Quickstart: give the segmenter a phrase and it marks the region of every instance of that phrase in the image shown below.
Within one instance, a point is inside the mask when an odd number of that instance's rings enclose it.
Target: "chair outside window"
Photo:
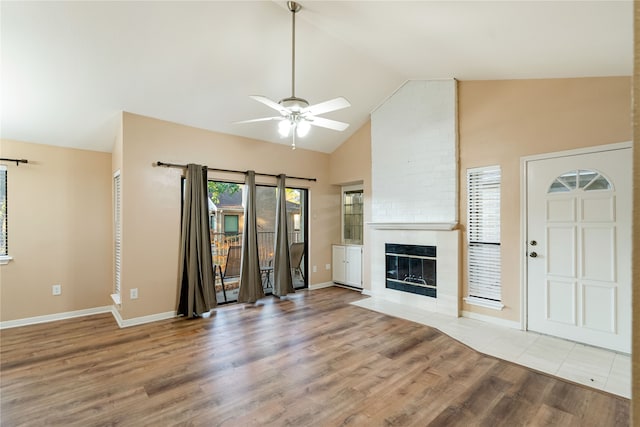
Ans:
[[[290,254],[290,264],[293,271],[293,277],[295,281],[295,272],[299,273],[303,283],[305,279],[301,266],[302,259],[304,255],[305,249],[305,243],[303,242],[291,243],[289,250]]]
[[[222,290],[224,298],[224,302],[228,301],[226,292],[229,290],[237,290],[239,286],[240,268],[241,260],[242,246],[238,245],[229,247],[223,272],[222,266],[218,266],[220,275]],[[235,287],[231,288],[229,284],[231,278],[238,278],[235,282]]]

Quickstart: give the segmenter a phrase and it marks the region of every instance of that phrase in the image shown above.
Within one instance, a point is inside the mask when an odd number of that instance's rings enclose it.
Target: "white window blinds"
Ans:
[[[469,297],[485,300],[488,302],[501,300],[501,271],[500,248],[500,191],[501,171],[499,165],[481,168],[467,169],[468,207],[467,211],[468,225],[468,271]]]
[[[0,165],[0,239],[0,256],[8,256],[8,235],[7,202],[7,171],[6,166]]]
[[[121,285],[121,208],[121,177],[119,173],[114,174],[114,262],[115,266],[114,277],[114,294],[113,298],[116,303],[120,303]]]

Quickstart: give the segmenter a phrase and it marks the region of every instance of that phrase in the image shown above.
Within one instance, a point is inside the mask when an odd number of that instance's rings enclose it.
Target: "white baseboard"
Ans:
[[[368,296],[373,296],[373,294],[371,290],[367,289],[362,289],[362,294]]]
[[[73,311],[26,318],[0,322],[0,329],[4,329],[51,322],[61,320],[92,315],[112,312],[112,306],[104,306],[102,307],[98,307],[87,309]]]
[[[358,292],[362,292],[363,290],[363,289],[358,287],[340,284],[338,283],[334,283],[333,286],[338,287],[349,290]]]
[[[479,320],[488,323],[504,327],[521,330],[520,322],[507,320],[485,315],[467,311],[462,311],[460,316],[476,320]]]
[[[324,283],[319,283],[311,285],[309,285],[308,289],[311,290],[313,290],[325,288],[334,286],[334,283],[332,282],[322,282]]]
[[[176,317],[176,312],[174,311],[154,314],[130,319],[123,319],[120,314],[119,310],[113,307],[112,313],[120,328],[123,328],[140,325],[157,321],[162,320],[170,319]]]

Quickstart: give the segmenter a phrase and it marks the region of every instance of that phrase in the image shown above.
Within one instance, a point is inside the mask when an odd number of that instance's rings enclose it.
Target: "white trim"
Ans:
[[[4,256],[0,256],[0,265],[4,265],[8,264],[12,259],[13,261],[13,257],[6,255]]]
[[[79,317],[112,312],[112,306],[104,306],[102,307],[98,307],[87,309],[52,314],[19,319],[0,322],[0,329],[4,329],[25,326],[62,320]]]
[[[311,290],[315,290],[324,288],[331,287],[335,285],[334,282],[328,281],[330,282],[324,282],[311,285],[308,286],[308,289]]]
[[[500,311],[505,307],[501,302],[489,300],[472,296],[462,298],[468,304],[487,308]]]
[[[625,142],[615,143],[603,145],[567,150],[559,151],[521,157],[521,162],[523,161],[527,162],[530,161],[550,159],[555,158],[572,156],[595,153],[632,148],[633,144],[630,140]]]
[[[528,287],[527,283],[528,269],[528,265],[526,257],[528,236],[527,233],[527,214],[528,210],[527,197],[527,189],[528,183],[527,179],[528,173],[528,161],[524,161],[521,157],[520,172],[521,176],[520,183],[520,245],[520,255],[519,259],[520,267],[520,328],[526,331],[528,328],[528,312],[527,297]]]
[[[140,325],[157,321],[175,318],[177,313],[174,311],[167,312],[154,314],[130,319],[123,319],[120,314],[118,310],[113,307],[112,313],[120,328],[123,328]]]
[[[433,223],[407,223],[385,222],[367,222],[366,225],[372,229],[381,230],[420,230],[451,231],[457,226],[457,222]]]
[[[527,233],[528,213],[527,199],[528,179],[528,163],[532,161],[549,159],[572,156],[633,148],[633,141],[622,142],[581,148],[521,157],[520,160],[521,185],[520,190],[520,219],[520,248],[521,246],[520,267],[521,274],[520,281],[520,328],[523,330],[528,330],[528,298],[527,300],[528,285],[527,281],[528,275],[526,258],[528,237]]]
[[[495,317],[462,310],[461,315],[463,317],[481,321],[492,324],[513,329],[521,330],[520,323],[517,321],[513,321],[502,319]]]
[[[371,290],[367,289],[362,289],[362,294],[368,296],[373,296],[373,294]]]
[[[113,300],[116,305],[121,305],[121,295],[119,294],[115,294],[115,293],[110,295],[111,299]]]
[[[345,185],[342,186],[342,192],[363,190],[363,182],[361,181],[357,181],[356,183]]]
[[[335,282],[333,282],[333,286],[335,287],[339,287],[345,289],[355,291],[362,291],[362,288],[357,286],[351,285],[347,285]]]

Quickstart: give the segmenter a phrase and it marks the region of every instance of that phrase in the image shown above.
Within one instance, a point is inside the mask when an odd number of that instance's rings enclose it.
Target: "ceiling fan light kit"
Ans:
[[[251,98],[279,112],[281,116],[267,117],[236,122],[237,123],[250,123],[274,120],[278,121],[278,132],[283,138],[292,135],[292,148],[295,149],[296,136],[302,138],[308,134],[312,126],[321,127],[343,132],[350,124],[317,116],[321,114],[349,107],[350,103],[343,97],[339,97],[310,106],[308,101],[295,96],[295,16],[302,8],[298,2],[288,1],[287,6],[292,15],[292,65],[291,96],[276,102],[266,97],[252,94]]]

